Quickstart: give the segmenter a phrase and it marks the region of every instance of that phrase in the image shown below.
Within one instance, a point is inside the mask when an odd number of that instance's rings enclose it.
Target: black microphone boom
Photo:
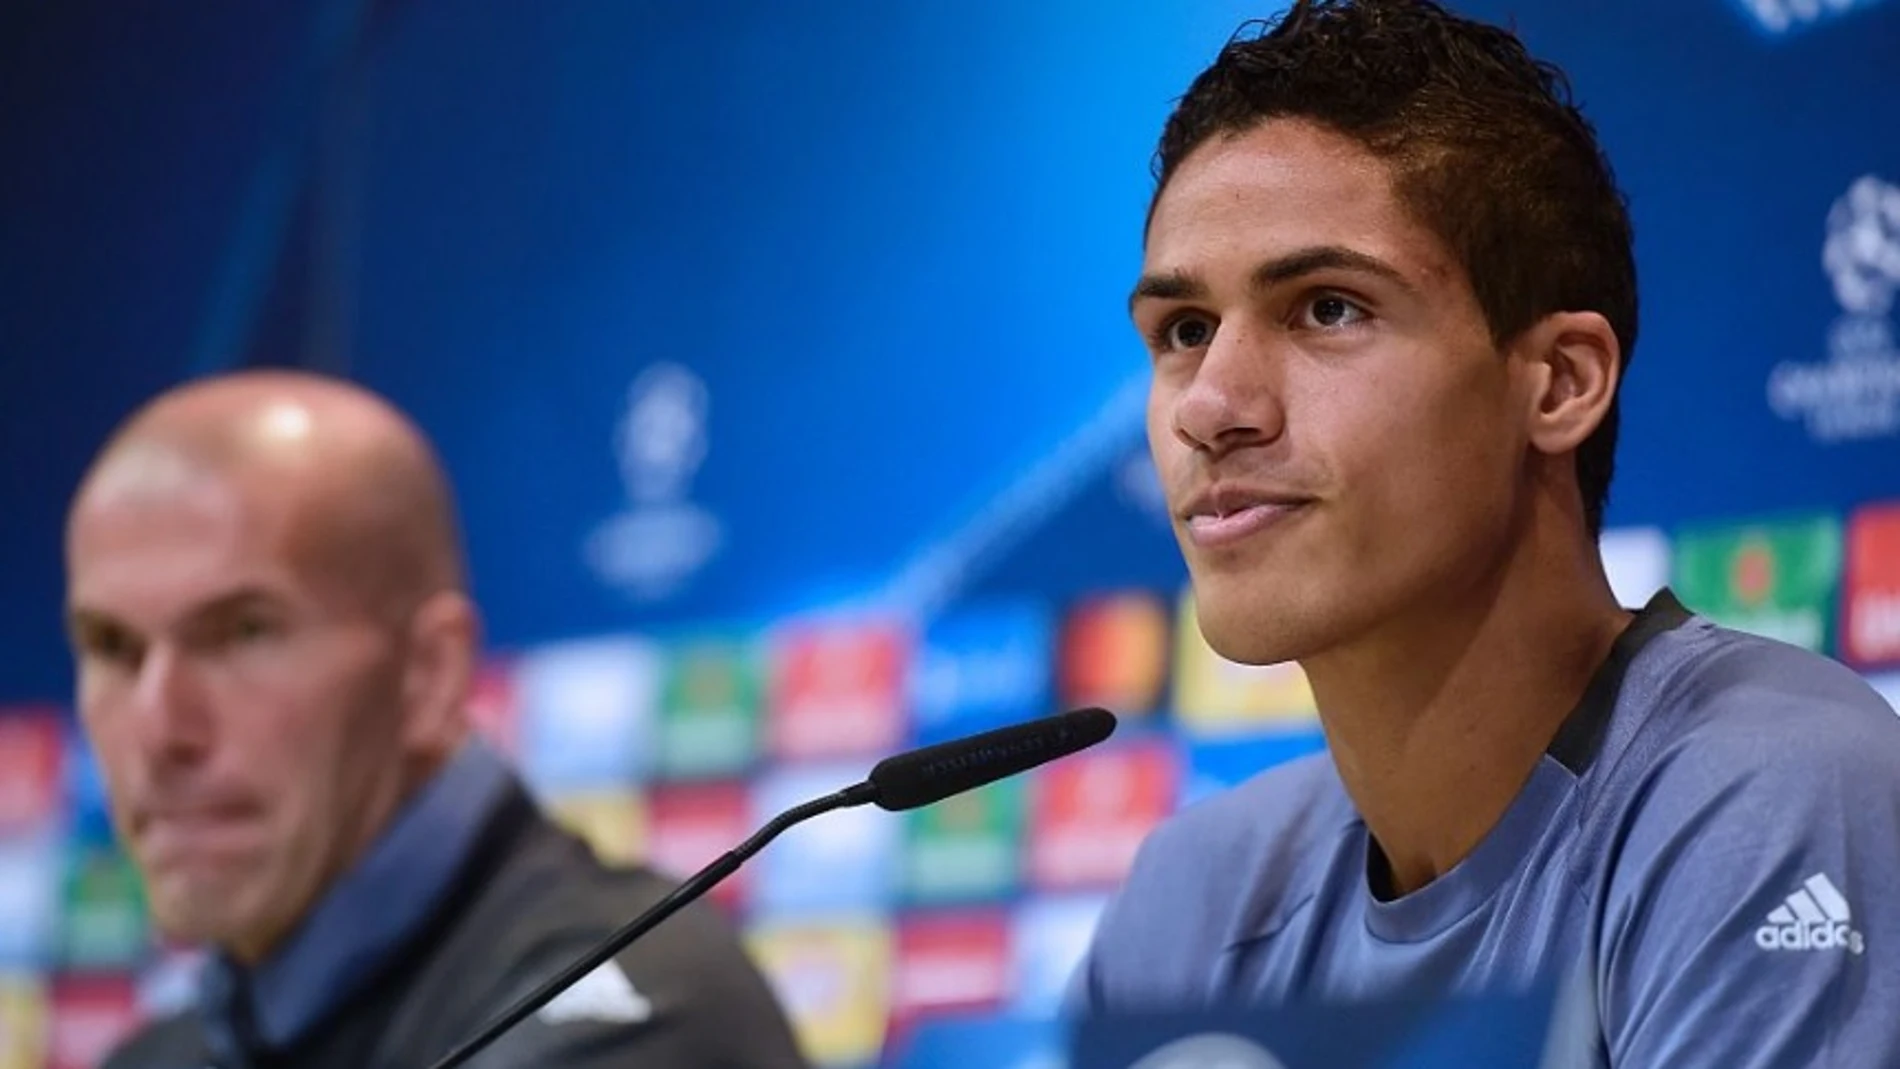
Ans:
[[[837,809],[872,804],[893,812],[920,807],[1025,771],[1104,741],[1116,727],[1115,717],[1104,709],[1086,708],[902,753],[879,762],[865,781],[782,812],[744,842],[706,866],[628,924],[495,1017],[478,1032],[434,1063],[429,1069],[451,1069],[462,1064],[657,925],[710,890],[787,829],[807,819]]]
[[[879,791],[874,802],[880,807],[894,812],[920,807],[1030,769],[1099,743],[1109,737],[1117,726],[1115,716],[1101,708],[1086,708],[910,751],[882,760],[870,773],[867,781]]]

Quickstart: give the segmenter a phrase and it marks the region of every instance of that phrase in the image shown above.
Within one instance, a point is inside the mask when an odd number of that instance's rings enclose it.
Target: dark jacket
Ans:
[[[584,843],[549,823],[520,789],[512,785],[440,907],[392,961],[288,1049],[251,1051],[248,1067],[221,1064],[214,1056],[202,1019],[193,1012],[151,1023],[128,1040],[104,1064],[114,1069],[424,1069],[506,1007],[671,890],[672,884],[648,870],[605,868]],[[468,1064],[473,1069],[606,1069],[805,1069],[787,1020],[764,979],[722,917],[702,902],[681,911],[614,959],[632,987],[631,996],[618,975],[594,973],[572,996],[527,1019]]]

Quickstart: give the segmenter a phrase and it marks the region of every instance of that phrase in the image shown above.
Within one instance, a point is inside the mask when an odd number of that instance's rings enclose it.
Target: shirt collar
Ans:
[[[1636,657],[1656,638],[1687,623],[1692,616],[1669,587],[1659,589],[1615,640],[1607,658],[1592,677],[1580,701],[1557,731],[1546,753],[1578,778],[1586,773],[1601,749],[1611,720],[1616,709],[1623,683]]]

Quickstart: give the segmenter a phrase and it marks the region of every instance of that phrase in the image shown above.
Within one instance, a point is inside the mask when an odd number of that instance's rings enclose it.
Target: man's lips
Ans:
[[[1213,485],[1193,497],[1181,511],[1182,522],[1190,540],[1200,548],[1216,548],[1231,545],[1266,530],[1310,505],[1314,498],[1282,491],[1222,483]]]
[[[143,853],[151,860],[171,859],[184,855],[219,854],[244,849],[254,844],[262,826],[260,813],[253,807],[233,799],[183,804],[170,803],[145,808],[136,818],[136,834]]]

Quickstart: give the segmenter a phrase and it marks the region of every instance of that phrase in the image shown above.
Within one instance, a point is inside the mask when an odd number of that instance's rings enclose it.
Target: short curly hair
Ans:
[[[1552,64],[1533,58],[1513,32],[1452,14],[1431,0],[1296,0],[1281,18],[1246,23],[1191,85],[1166,123],[1154,160],[1156,202],[1183,161],[1210,138],[1240,133],[1275,117],[1306,120],[1355,140],[1392,169],[1397,195],[1416,218],[1439,237],[1464,268],[1495,342],[1502,345],[1549,313],[1586,310],[1601,313],[1615,332],[1625,367],[1636,342],[1638,302],[1632,231],[1626,202],[1590,123],[1572,101],[1568,78]],[[1577,450],[1575,464],[1589,532],[1599,534],[1614,466],[1619,410],[1614,399],[1601,425]]]

